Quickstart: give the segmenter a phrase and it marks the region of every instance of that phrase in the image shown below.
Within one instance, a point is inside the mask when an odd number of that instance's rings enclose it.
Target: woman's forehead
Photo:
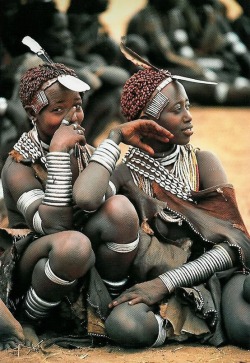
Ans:
[[[52,86],[45,91],[47,99],[48,99],[48,104],[51,106],[62,105],[62,104],[78,102],[82,100],[81,96],[79,92],[70,90],[61,85],[57,82]]]
[[[177,81],[174,81],[170,83],[165,87],[163,89],[161,92],[166,96],[168,97],[170,101],[174,98],[174,99],[179,98],[188,98],[187,95],[186,91],[184,87],[181,83]]]
[[[81,98],[79,92],[71,90],[65,87],[58,82],[57,82],[45,90],[45,92],[48,98],[52,98],[50,97],[57,98],[61,98],[76,97]]]
[[[188,101],[188,97],[186,92],[184,86],[178,82],[172,82],[172,83],[165,87],[166,88],[162,90],[162,93],[167,97],[169,101],[166,107],[166,109],[169,109],[174,105],[178,103],[182,103]]]

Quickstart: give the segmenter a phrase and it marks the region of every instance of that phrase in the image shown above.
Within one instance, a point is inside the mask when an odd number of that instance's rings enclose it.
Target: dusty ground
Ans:
[[[24,348],[4,352],[0,352],[0,362],[7,363],[29,362],[33,363],[48,362],[59,362],[76,363],[82,361],[89,363],[179,363],[187,362],[200,363],[210,362],[231,363],[250,363],[250,351],[244,350],[231,346],[224,347],[219,349],[212,347],[191,344],[171,344],[161,348],[137,350],[123,349],[118,347],[108,346],[97,348],[88,347],[84,348],[71,350],[60,348],[54,346],[43,351],[41,349],[37,352]],[[242,108],[201,108],[192,109],[194,128],[195,133],[192,139],[193,144],[203,149],[209,149],[215,152],[220,158],[225,167],[229,180],[236,188],[236,193],[240,210],[248,230],[250,231],[250,190],[249,186],[250,172],[250,144],[249,140],[250,134],[250,109]]]
[[[21,350],[18,357],[18,351],[11,351],[0,355],[0,361],[4,363],[23,362],[28,363],[55,362],[75,363],[79,362],[90,363],[161,363],[185,363],[189,362],[196,363],[217,363],[250,363],[250,352],[241,350],[242,349],[231,347],[226,347],[221,349],[217,349],[212,347],[203,347],[192,345],[182,345],[171,345],[164,348],[158,348],[143,350],[126,350],[119,348],[110,347],[98,348],[89,348],[70,350],[55,349],[53,348],[43,353],[32,352],[26,348]]]

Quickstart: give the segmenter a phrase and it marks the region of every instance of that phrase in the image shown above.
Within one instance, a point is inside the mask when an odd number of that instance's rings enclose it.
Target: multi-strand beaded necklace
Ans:
[[[180,198],[192,201],[191,194],[191,190],[198,191],[198,175],[197,162],[194,150],[191,145],[181,146],[175,145],[174,149],[171,154],[166,156],[153,158],[137,148],[130,148],[123,158],[123,162],[130,168],[134,183],[150,196],[153,196],[152,185],[151,187],[152,181],[154,181],[163,188]],[[173,165],[170,171],[166,168],[169,165]]]
[[[38,135],[37,130],[34,126],[34,128],[28,132],[23,133],[17,142],[14,146],[14,150],[16,150],[19,154],[23,156],[24,159],[30,159],[31,162],[34,163],[39,160],[44,164],[47,170],[46,156],[49,150],[49,147],[50,146],[39,140],[39,136]],[[76,143],[74,152],[77,159],[79,171],[80,172],[88,165],[90,157],[90,153],[87,147],[82,146]]]
[[[154,181],[165,190],[170,192],[183,200],[193,201],[191,195],[191,190],[197,191],[199,187],[199,178],[197,161],[194,149],[191,145],[181,146],[175,145],[172,152],[168,155],[154,158],[145,153],[137,148],[130,148],[123,158],[123,162],[129,167],[133,179],[136,185],[147,194],[153,198],[153,193],[152,182]],[[159,213],[159,216],[165,221],[175,223],[182,224],[181,218],[165,210]],[[170,171],[166,168],[169,165],[173,165]]]

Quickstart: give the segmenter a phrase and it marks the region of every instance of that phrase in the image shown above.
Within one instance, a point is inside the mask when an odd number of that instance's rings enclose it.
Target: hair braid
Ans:
[[[138,118],[140,113],[146,105],[157,86],[165,79],[171,75],[168,71],[162,70],[157,71],[153,69],[146,69],[140,70],[134,74],[126,81],[122,91],[121,100],[121,110],[124,116],[130,121]]]
[[[77,77],[77,76],[74,70],[65,66],[64,64],[56,63],[54,64],[43,64],[36,67],[31,68],[25,72],[21,78],[19,90],[19,96],[21,100],[23,107],[30,105],[35,95],[41,87],[43,83],[49,80],[64,74],[67,75],[71,75]]]

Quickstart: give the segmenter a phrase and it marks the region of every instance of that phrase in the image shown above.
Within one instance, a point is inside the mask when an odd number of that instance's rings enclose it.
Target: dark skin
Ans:
[[[31,107],[27,106],[26,111],[31,118],[36,122],[40,139],[45,143],[50,145],[50,152],[55,151],[68,152],[77,143],[84,145],[87,143],[84,135],[84,130],[81,126],[84,116],[81,97],[79,93],[68,90],[57,82],[45,91],[49,101],[49,105],[44,108],[37,116]],[[118,142],[122,142],[138,146],[153,155],[153,149],[149,146],[141,141],[141,137],[144,136],[151,138],[155,137],[162,142],[168,142],[171,135],[171,133],[151,121],[138,120],[131,123],[126,123],[113,129],[110,138]],[[71,224],[71,207],[65,208],[63,213],[58,216],[57,226],[54,225],[52,216],[58,211],[56,207],[42,205],[40,199],[29,208],[27,222],[31,225],[32,219],[35,211],[39,208],[39,212],[41,216],[45,220],[44,229],[46,233],[53,233],[59,230],[70,228]],[[34,177],[33,170],[23,165],[14,163],[13,166],[15,173],[12,172],[12,166],[10,166],[7,180],[13,193],[13,198],[17,201],[20,196],[25,192],[33,189],[40,188],[40,182]],[[106,191],[109,178],[109,173],[105,168],[96,163],[91,163],[81,176],[76,182],[85,184],[88,191],[88,181],[91,176],[101,172],[108,182],[99,186],[98,181],[95,189],[102,198]],[[72,171],[76,178],[77,172],[77,163],[73,160],[74,167]],[[61,124],[62,118],[70,122],[69,126]],[[26,182],[20,184],[16,187],[17,180]],[[91,186],[95,180],[91,179]]]
[[[27,247],[18,264],[19,287],[20,291],[25,291],[30,285],[31,281],[40,297],[49,301],[58,301],[68,292],[66,287],[60,288],[48,280],[44,274],[44,267],[46,258],[50,258],[51,268],[63,279],[70,281],[83,276],[94,263],[95,258],[88,238],[78,232],[72,231],[73,209],[70,205],[60,208],[42,204],[42,198],[34,202],[29,206],[25,215],[25,222],[33,230],[33,217],[37,210],[40,215],[45,236],[38,239]],[[44,91],[50,103],[36,115],[31,106],[26,106],[25,110],[30,118],[35,122],[40,140],[49,145],[49,152],[69,152],[78,143],[85,146],[86,141],[81,124],[84,118],[81,95],[77,92],[68,90],[57,82]],[[154,152],[151,147],[141,141],[141,137],[156,138],[162,142],[168,142],[172,134],[154,122],[138,120],[131,123],[127,123],[113,129],[110,134],[110,138],[118,143],[122,141],[142,148],[151,154]],[[71,165],[73,176],[73,184],[77,178],[75,190],[77,194],[77,185],[83,183],[85,192],[88,188],[95,191],[96,198],[90,207],[94,209],[100,207],[103,196],[107,191],[110,174],[101,164],[91,163],[81,174],[78,181],[78,168],[74,153],[71,153]],[[7,185],[10,192],[13,210],[17,201],[22,194],[34,189],[42,189],[40,182],[35,176],[33,169],[24,164],[11,161],[5,171],[3,176],[5,185]],[[24,339],[27,345],[34,345],[39,341],[31,325],[25,325],[25,339],[18,327],[13,330],[13,323],[9,318],[10,326],[7,324],[3,341],[0,346],[3,349],[10,347],[17,346],[17,341]],[[92,238],[93,234],[113,240],[109,234],[113,231],[109,226],[113,219],[104,220],[104,217],[111,207],[111,202],[100,209],[100,217],[93,219],[86,228],[86,233]],[[129,242],[133,241],[137,235],[138,225],[137,219],[133,219],[127,235]],[[136,215],[131,205],[128,209],[129,216]],[[80,205],[88,205],[88,197],[85,201],[81,196]],[[63,119],[69,121],[69,126],[61,123]],[[106,231],[103,227],[101,221],[105,221]],[[120,216],[125,220],[125,216],[120,213],[116,214]],[[122,200],[121,206],[125,203],[124,196]],[[117,268],[120,268],[119,262]]]
[[[24,340],[24,336],[22,328],[19,322],[15,319],[14,318],[1,299],[0,300],[0,324],[1,328],[0,337],[0,351],[2,350],[14,348],[19,344],[21,344]]]
[[[189,142],[193,132],[192,117],[189,110],[190,104],[184,87],[178,82],[172,82],[162,90],[162,93],[168,97],[170,101],[161,114],[159,120],[155,120],[160,125],[170,131],[174,136],[170,139],[169,143],[165,144],[159,141],[146,139],[144,141],[154,148],[155,152],[167,155],[171,150],[174,144],[185,145]],[[134,305],[140,303],[144,303],[150,307],[170,294],[167,289],[159,277],[154,279],[135,285],[121,294],[118,298],[109,305],[110,309],[128,301],[128,305]],[[200,179],[200,189],[204,189],[216,185],[222,184],[227,182],[227,178],[224,169],[216,156],[212,153],[208,151],[197,151],[197,160],[199,165]],[[141,192],[145,213],[148,218],[152,217],[156,211],[164,208],[164,203],[155,199],[149,198],[145,193]],[[183,237],[183,235],[187,236],[187,230],[181,230],[184,228],[169,224],[167,228],[162,222],[162,231],[163,235],[165,227],[168,239],[175,239]],[[114,181],[118,190],[123,186],[118,184],[126,182],[126,177],[122,178],[120,174]],[[145,110],[142,110],[141,117],[146,115]],[[170,164],[169,169],[172,169]],[[214,171],[212,174],[210,170]]]
[[[158,276],[168,271],[167,266],[155,264],[159,270],[156,275],[152,274],[151,280],[136,284],[127,290],[109,304],[111,311],[105,322],[105,326],[108,334],[117,344],[133,347],[151,347],[155,343],[162,344],[165,338],[162,334],[161,323],[158,324],[158,304],[172,294]],[[249,275],[238,273],[231,277],[227,283],[222,287],[221,319],[229,342],[249,350],[249,319],[245,318],[249,316],[250,286]],[[148,139],[144,141],[154,148],[159,157],[170,154],[173,144],[186,145],[193,133],[192,119],[189,109],[189,103],[185,90],[182,85],[177,82],[171,82],[161,92],[169,98],[169,103],[161,114],[159,120],[155,120],[160,125],[166,128],[174,135],[167,144]],[[112,177],[118,193],[124,193],[133,203],[139,213],[140,222],[144,224],[144,232],[148,220],[152,220],[155,214],[163,210],[167,203],[150,196],[140,189],[133,180],[127,165],[123,164],[118,166]],[[224,169],[215,155],[207,151],[196,151],[200,181],[199,190],[201,191],[210,187],[215,188],[227,183],[227,178]],[[197,237],[185,221],[180,225],[156,219],[161,222],[157,226],[151,224],[152,230],[156,236],[160,231],[159,243],[164,245],[164,238],[167,238],[169,243],[176,242],[183,236],[194,243],[195,247],[190,250],[200,256],[204,250],[196,251],[196,247],[199,248]],[[232,261],[232,265],[236,268],[240,265],[235,251],[225,243],[218,244],[229,254]],[[201,263],[201,258],[191,255],[192,262],[196,264],[197,271],[203,274],[205,265]],[[208,278],[201,279],[197,276],[190,281],[194,285],[206,282]],[[178,265],[174,268],[181,281],[181,273]],[[144,109],[140,116],[146,117],[146,109]],[[153,259],[158,257],[158,251],[156,250]],[[190,269],[190,262],[184,262]],[[141,244],[145,241],[142,233]],[[139,277],[141,282],[147,277]]]

